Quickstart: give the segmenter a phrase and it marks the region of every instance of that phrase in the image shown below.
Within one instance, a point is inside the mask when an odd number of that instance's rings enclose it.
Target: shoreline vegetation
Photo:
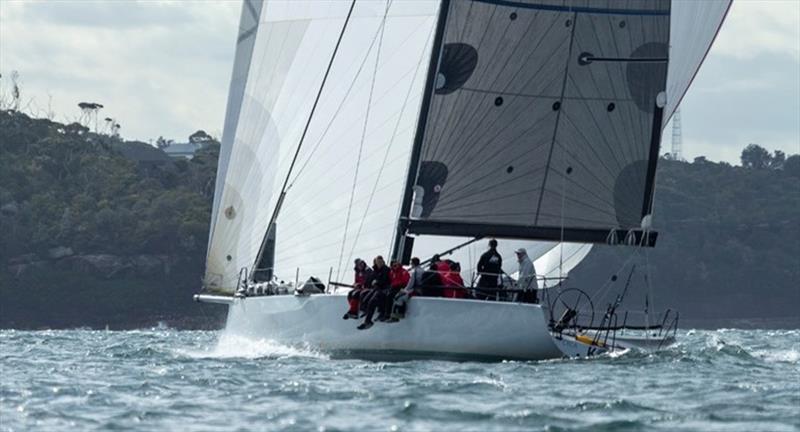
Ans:
[[[150,144],[92,132],[81,124],[63,124],[7,110],[0,114],[0,328],[38,329],[86,327],[120,329],[151,327],[162,323],[175,328],[217,328],[224,322],[225,308],[195,304],[190,297],[199,290],[203,271],[219,146],[219,141],[200,130],[188,138],[200,147],[192,159],[174,159]],[[701,157],[690,163],[662,156],[657,177],[655,228],[660,232],[658,246],[648,252],[655,298],[660,309],[679,309],[683,328],[752,327],[799,327],[800,269],[800,155],[771,154],[756,144],[747,146],[742,153],[742,166],[711,162]],[[570,276],[574,285],[584,287],[604,280],[626,257],[621,248],[598,246]]]

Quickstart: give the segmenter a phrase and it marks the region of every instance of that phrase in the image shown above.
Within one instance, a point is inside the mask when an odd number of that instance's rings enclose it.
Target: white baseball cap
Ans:
[[[520,254],[527,254],[527,252],[525,248],[517,248],[519,249],[515,250],[515,253]]]

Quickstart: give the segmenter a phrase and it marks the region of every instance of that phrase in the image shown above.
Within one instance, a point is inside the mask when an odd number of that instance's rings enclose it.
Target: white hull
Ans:
[[[347,308],[346,295],[316,295],[301,297],[290,295],[236,298],[230,305],[225,329],[227,333],[251,338],[272,340],[282,344],[299,345],[335,354],[393,359],[428,357],[443,358],[497,359],[515,359],[538,360],[564,357],[554,342],[548,330],[545,314],[539,305],[442,298],[417,297],[409,300],[407,317],[396,323],[377,323],[368,330],[355,329],[360,321],[341,319]]]

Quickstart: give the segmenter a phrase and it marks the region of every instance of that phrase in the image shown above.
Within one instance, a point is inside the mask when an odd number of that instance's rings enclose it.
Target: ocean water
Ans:
[[[795,431],[800,430],[800,330],[768,331],[719,330],[679,332],[679,344],[656,354],[632,352],[585,360],[492,363],[432,361],[376,362],[352,359],[331,359],[323,353],[291,348],[264,341],[223,336],[219,333],[156,329],[137,331],[0,331],[0,431],[170,430],[175,431],[293,430],[308,431],[473,431],[588,430]]]

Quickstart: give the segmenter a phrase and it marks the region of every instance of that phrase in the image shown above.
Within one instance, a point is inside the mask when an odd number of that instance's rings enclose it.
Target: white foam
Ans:
[[[789,349],[787,350],[763,350],[755,351],[754,354],[768,362],[783,362],[796,364],[800,362],[800,350]]]
[[[203,350],[179,350],[179,354],[195,358],[279,358],[306,357],[326,359],[329,357],[307,347],[298,347],[286,345],[270,340],[261,338],[257,339],[229,333],[223,330],[215,345]]]

